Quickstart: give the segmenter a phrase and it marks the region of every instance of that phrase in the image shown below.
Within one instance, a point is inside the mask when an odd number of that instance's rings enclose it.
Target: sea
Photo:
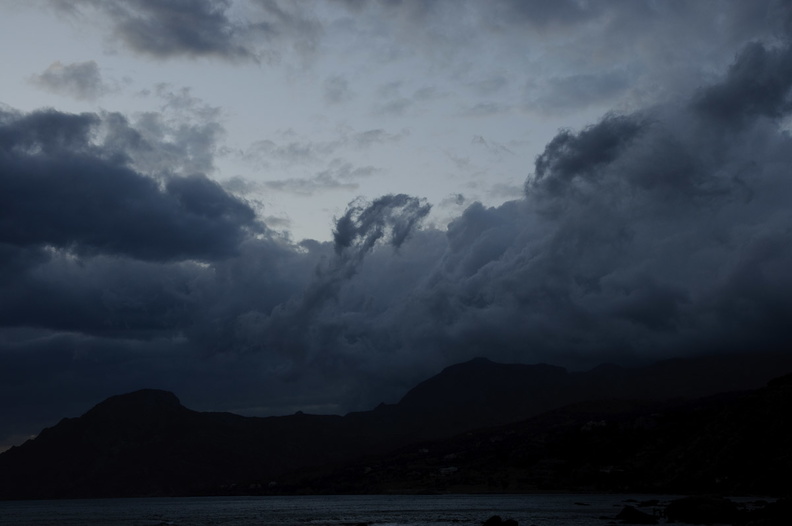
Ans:
[[[0,501],[0,525],[29,526],[264,526],[356,526],[361,524],[381,526],[478,526],[495,514],[504,520],[513,519],[521,526],[602,526],[616,522],[612,519],[626,505],[644,504],[643,511],[653,513],[652,505],[646,506],[647,501],[657,500],[663,505],[677,497],[665,495],[637,495],[544,494],[540,495],[430,495],[300,496],[161,498],[29,501]]]

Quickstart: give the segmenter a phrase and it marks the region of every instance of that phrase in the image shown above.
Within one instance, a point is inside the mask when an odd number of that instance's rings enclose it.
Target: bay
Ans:
[[[340,526],[364,524],[387,526],[465,526],[480,525],[493,514],[506,519],[516,519],[521,526],[585,526],[604,525],[621,510],[624,505],[655,499],[667,504],[674,496],[628,495],[553,494],[549,495],[405,495],[245,497],[154,498],[39,501],[0,501],[0,525],[27,526],[221,526]],[[642,509],[652,514],[652,507]]]

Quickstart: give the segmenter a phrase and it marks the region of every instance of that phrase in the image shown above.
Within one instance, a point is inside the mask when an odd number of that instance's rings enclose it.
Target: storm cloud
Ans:
[[[266,1],[82,1],[68,4],[77,20],[106,20],[109,39],[136,56],[172,60],[207,57],[248,65],[285,49],[320,54],[329,27],[354,35],[340,47],[351,54],[364,35],[366,58],[348,70],[339,62],[295,75],[293,105],[313,97],[344,113],[330,124],[310,107],[310,123],[323,133],[308,136],[290,122],[303,106],[285,112],[289,122],[271,131],[249,121],[234,148],[224,148],[224,111],[199,100],[196,90],[165,84],[138,93],[151,111],[16,111],[3,105],[0,117],[0,408],[5,415],[0,440],[34,431],[109,395],[144,387],[171,389],[191,407],[266,415],[296,411],[343,412],[395,401],[407,387],[450,364],[479,356],[519,363],[546,362],[580,369],[607,361],[637,363],[686,354],[792,349],[787,326],[792,310],[792,52],[788,4],[776,1],[687,3],[625,2],[331,2],[312,12],[311,3]],[[265,224],[275,202],[297,192],[302,197],[361,190],[376,175],[383,191],[329,209],[325,241],[297,241]],[[72,84],[73,64],[39,80],[88,100],[96,80],[89,64]],[[447,224],[434,220],[432,205],[420,192],[440,177],[451,181],[453,198],[444,207]],[[506,180],[479,166],[519,158],[533,145],[536,156]],[[579,119],[544,136],[527,125],[555,113]],[[437,150],[452,174],[420,161],[402,169],[401,158]],[[501,187],[508,202],[476,202],[476,190]],[[281,107],[256,85],[256,102],[274,119]],[[488,63],[473,76],[466,54],[482,42],[488,44],[475,59]],[[447,149],[441,139],[465,125],[464,140]],[[222,156],[242,161],[239,172],[222,173]],[[283,207],[281,218],[307,213]],[[458,91],[476,96],[458,105]],[[485,119],[508,115],[497,127]],[[711,50],[737,50],[727,58]],[[517,68],[498,70],[499,59]]]
[[[91,114],[73,115],[44,111],[16,118],[8,114],[1,115],[0,146],[3,156],[0,162],[0,241],[18,247],[43,246],[83,253],[117,254],[145,260],[210,259],[232,255],[248,229],[255,227],[255,214],[246,204],[229,195],[215,182],[200,174],[170,178],[160,181],[138,174],[113,154],[92,143],[91,136],[99,122],[99,117]]]
[[[593,365],[605,359],[630,362],[693,353],[787,348],[791,342],[782,322],[792,311],[792,252],[789,248],[792,215],[784,204],[792,192],[789,171],[792,143],[780,120],[782,113],[755,111],[747,113],[738,132],[722,125],[720,118],[700,110],[701,94],[725,89],[735,81],[732,68],[721,80],[692,94],[689,102],[658,106],[632,113],[606,115],[598,122],[579,131],[563,130],[545,146],[526,182],[524,197],[493,208],[474,203],[442,233],[428,228],[416,230],[395,255],[375,242],[381,231],[366,219],[377,207],[352,206],[335,224],[336,256],[357,245],[370,255],[330,288],[334,306],[312,312],[310,330],[290,336],[291,344],[313,349],[326,371],[334,369],[332,357],[343,358],[337,369],[354,366],[370,372],[386,365],[408,371],[430,364],[458,361],[481,355],[512,361],[541,360],[573,366]],[[737,64],[753,51],[750,46],[734,60]]]

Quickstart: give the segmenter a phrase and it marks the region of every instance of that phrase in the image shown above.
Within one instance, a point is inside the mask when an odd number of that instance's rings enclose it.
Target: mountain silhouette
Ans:
[[[609,421],[599,413],[615,415],[621,419],[642,418],[670,407],[684,407],[689,400],[722,392],[756,389],[778,374],[792,370],[792,356],[781,354],[756,354],[670,360],[637,369],[606,365],[582,373],[548,365],[498,364],[482,358],[449,367],[410,390],[397,404],[382,404],[374,410],[340,416],[301,414],[264,418],[244,417],[228,413],[197,412],[183,407],[174,393],[148,389],[108,398],[78,418],[66,418],[29,441],[0,455],[0,499],[150,496],[292,492],[361,491],[356,479],[343,470],[364,458],[385,458],[405,447],[417,452],[415,444],[476,435],[483,428],[508,425],[524,426],[563,445],[563,435],[553,434],[567,421],[579,427],[589,422]],[[386,478],[366,487],[390,491],[394,486],[409,490],[402,477]],[[486,484],[470,485],[470,490],[494,490]],[[548,475],[560,489],[565,479]],[[498,474],[498,464],[489,460],[491,474]],[[728,429],[737,437],[748,436],[739,429]],[[735,448],[734,462],[746,448]],[[768,423],[777,407],[769,406]],[[434,491],[419,484],[412,489]],[[525,488],[542,486],[534,481]],[[489,449],[478,446],[483,455]],[[334,472],[332,482],[326,475]]]
[[[792,373],[774,380],[760,390],[725,393],[692,400],[658,401],[611,400],[582,402],[542,414],[518,423],[476,430],[447,439],[411,444],[385,455],[370,456],[329,471],[316,470],[300,473],[284,491],[297,491],[308,484],[323,488],[328,493],[452,493],[537,492],[543,491],[747,495],[788,497],[792,493],[790,444],[792,439]]]

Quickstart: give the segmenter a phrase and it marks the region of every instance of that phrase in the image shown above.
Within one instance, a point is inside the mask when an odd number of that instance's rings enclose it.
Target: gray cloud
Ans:
[[[434,86],[426,86],[413,90],[410,95],[402,95],[404,85],[402,81],[394,81],[381,86],[378,90],[378,100],[375,104],[373,110],[375,114],[384,115],[403,115],[408,112],[415,110],[424,104],[445,97],[449,94],[440,92]]]
[[[160,99],[160,110],[133,114],[129,116],[118,113],[103,112],[96,131],[102,141],[104,150],[126,158],[133,169],[152,176],[173,175],[189,175],[197,172],[212,173],[216,169],[214,164],[219,142],[226,132],[221,123],[222,113],[219,108],[210,106],[192,95],[189,88],[177,89],[167,84],[158,84],[153,91],[144,91],[139,94],[144,97],[155,97]]]
[[[100,2],[96,4],[108,14],[115,25],[114,30],[115,35],[134,51],[155,56],[166,57],[177,55],[215,55],[228,58],[247,58],[253,55],[252,50],[239,43],[239,28],[232,24],[226,14],[230,2],[226,0],[212,0],[165,2],[145,0],[135,0],[131,2]]]
[[[390,133],[382,129],[373,129],[350,134],[344,136],[343,143],[350,143],[353,147],[365,149],[376,144],[381,144],[394,143],[400,141],[410,133],[405,130],[398,133]]]
[[[181,56],[194,57],[214,57],[234,61],[243,60],[268,61],[277,59],[282,49],[293,49],[301,53],[311,52],[320,28],[301,7],[290,2],[280,2],[276,0],[252,0],[243,6],[245,10],[242,17],[230,14],[234,4],[229,0],[178,0],[167,2],[156,0],[75,0],[67,5],[50,0],[54,8],[78,18],[85,17],[89,18],[98,13],[111,23],[111,37],[136,53],[164,59]]]
[[[630,87],[631,76],[621,70],[595,73],[579,73],[550,79],[547,87],[544,87],[536,100],[528,104],[537,106],[541,110],[551,109],[557,111],[562,110],[568,112],[572,112],[592,104],[605,102],[620,95]]]
[[[479,80],[472,81],[467,83],[469,87],[473,89],[478,95],[491,95],[496,94],[504,89],[509,83],[509,79],[506,73],[497,73]]]
[[[538,27],[543,27],[556,25],[578,24],[599,16],[603,5],[582,0],[500,0],[487,7],[493,10],[502,22],[516,23],[525,22]]]
[[[100,117],[92,114],[70,115],[48,110],[23,116],[3,114],[0,132],[0,151],[4,152],[0,179],[2,207],[0,214],[0,242],[22,247],[49,246],[67,250],[119,254],[149,260],[222,257],[232,254],[248,229],[256,227],[254,213],[246,204],[225,193],[218,184],[201,175],[168,178],[162,187],[156,180],[138,174],[111,152],[91,142],[91,135],[99,125]]]
[[[82,100],[94,100],[106,94],[112,90],[102,79],[98,65],[93,61],[74,63],[65,65],[60,62],[53,63],[42,73],[32,77],[31,81],[36,85],[52,92],[70,96]]]
[[[510,105],[494,102],[482,102],[462,109],[461,114],[465,116],[476,117],[486,117],[495,115],[508,113],[511,109]]]
[[[369,203],[359,200],[350,205],[344,215],[337,219],[333,235],[335,256],[325,264],[317,266],[314,278],[298,296],[274,309],[269,316],[256,315],[246,329],[257,343],[257,350],[278,353],[284,357],[288,365],[282,374],[293,380],[309,375],[317,368],[325,374],[341,374],[347,382],[358,368],[352,365],[367,360],[349,353],[344,342],[350,341],[344,326],[332,320],[335,316],[329,306],[337,307],[342,289],[351,282],[369,255],[383,243],[399,250],[410,237],[416,234],[416,230],[432,208],[423,200],[402,194],[383,196]]]
[[[337,104],[347,102],[354,98],[354,94],[351,89],[347,80],[344,77],[337,75],[326,78],[323,86],[324,90],[324,95],[325,101],[331,104]]]
[[[750,122],[757,116],[775,118],[790,113],[792,109],[792,47],[788,46],[773,48],[769,48],[758,42],[753,42],[742,51],[731,66],[724,82],[702,90],[694,102],[694,107],[708,117],[732,126],[739,126]]]
[[[268,167],[274,164],[284,167],[305,166],[325,164],[326,168],[318,174],[326,180],[331,176],[344,178],[364,176],[373,172],[374,167],[363,167],[353,168],[346,161],[334,156],[345,149],[364,150],[375,146],[398,142],[408,135],[407,131],[391,133],[381,129],[372,129],[359,132],[349,129],[342,128],[335,139],[324,141],[314,141],[300,138],[292,129],[282,133],[281,141],[266,139],[254,142],[241,155],[242,159],[255,165]]]
[[[329,168],[321,173],[326,173],[343,180],[352,180],[371,177],[382,170],[371,166],[356,167],[350,163],[336,159],[331,163]]]
[[[368,178],[382,170],[372,166],[363,166],[357,167],[349,162],[338,158],[334,159],[328,163],[326,168],[309,177],[298,177],[285,179],[269,180],[259,184],[246,184],[247,191],[264,189],[304,196],[309,196],[330,191],[353,191],[359,189],[359,184],[355,181],[364,178]],[[234,187],[240,187],[240,183],[236,183]]]
[[[596,125],[592,126],[577,134],[565,129],[556,135],[537,159],[535,165],[535,179],[528,181],[530,186],[539,186],[554,194],[564,192],[571,188],[570,181],[577,178],[592,179],[601,168],[606,167],[615,159],[621,156],[629,145],[647,125],[642,119],[631,116],[609,116]]]
[[[402,245],[407,238],[429,212],[430,206],[424,201],[403,194],[384,196],[365,206],[358,204],[351,206],[343,216],[337,220],[334,235],[336,254],[346,253],[354,247],[355,253],[354,259],[360,259],[366,253],[373,249],[376,242],[384,237],[388,239],[388,243],[397,248]]]
[[[267,181],[264,184],[265,187],[272,190],[306,196],[310,196],[319,193],[336,190],[345,190],[350,191],[358,189],[358,184],[349,182],[342,182],[331,173],[327,171],[324,171],[311,178],[297,178]]]

